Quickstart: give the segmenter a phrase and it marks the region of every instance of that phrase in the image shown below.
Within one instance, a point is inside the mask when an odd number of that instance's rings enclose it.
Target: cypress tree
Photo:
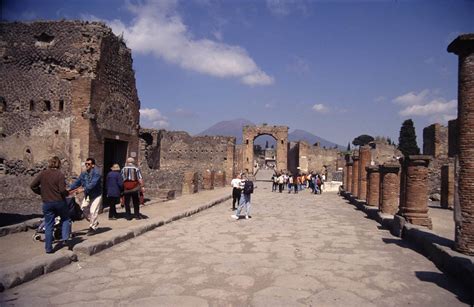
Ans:
[[[416,136],[414,124],[412,119],[408,119],[403,122],[400,130],[399,139],[398,149],[402,152],[404,156],[412,155],[416,155],[420,154],[420,150],[417,144],[416,140]]]

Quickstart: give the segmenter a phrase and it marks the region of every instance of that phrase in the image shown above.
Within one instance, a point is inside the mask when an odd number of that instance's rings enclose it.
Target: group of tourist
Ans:
[[[90,224],[86,235],[92,235],[96,233],[99,224],[98,217],[102,201],[102,175],[93,158],[87,158],[85,162],[85,169],[75,181],[67,187],[65,176],[60,169],[62,161],[55,155],[48,161],[48,168],[35,177],[30,186],[32,191],[42,196],[45,232],[45,247],[46,253],[53,253],[53,233],[56,216],[61,218],[61,240],[57,248],[65,245],[71,248],[70,244],[71,222],[68,203],[65,199],[69,196],[74,196],[79,193],[83,193],[83,199],[80,206],[84,216]],[[131,220],[130,200],[133,201],[135,219],[142,219],[139,209],[140,202],[139,195],[144,192],[144,183],[140,169],[136,166],[134,158],[130,157],[126,160],[126,164],[122,170],[118,164],[113,165],[106,179],[106,203],[109,207],[109,219],[114,221],[117,217],[116,206],[123,199],[126,213],[124,218]]]
[[[322,189],[325,179],[325,175],[311,172],[308,174],[303,173],[298,175],[294,175],[290,173],[280,172],[282,173],[276,173],[271,177],[272,185],[272,193],[277,191],[281,193],[287,188],[290,194],[293,190],[296,195],[300,191],[306,189],[310,189],[311,193],[318,194],[322,194]]]
[[[232,205],[232,209],[236,213],[230,216],[237,220],[244,216],[246,220],[250,218],[251,200],[251,195],[253,192],[253,182],[243,175],[240,174],[231,180],[232,192],[232,199],[233,197]],[[236,204],[239,205],[236,210]],[[242,215],[243,212],[246,215]]]

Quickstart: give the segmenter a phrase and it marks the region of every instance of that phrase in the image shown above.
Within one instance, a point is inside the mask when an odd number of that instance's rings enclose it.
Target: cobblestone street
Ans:
[[[335,193],[311,194],[307,190],[296,194],[271,193],[271,183],[260,183],[252,199],[252,219],[235,221],[232,217],[230,200],[198,214],[169,224],[54,272],[0,294],[0,306],[34,306],[57,305],[80,306],[116,306],[126,305],[141,306],[271,306],[464,306],[470,303],[468,293],[455,281],[438,270],[432,262],[412,249],[409,244],[393,236],[387,231],[379,228],[379,224],[367,218]]]

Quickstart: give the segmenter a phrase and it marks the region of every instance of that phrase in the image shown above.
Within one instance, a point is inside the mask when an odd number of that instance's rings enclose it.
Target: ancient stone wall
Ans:
[[[341,153],[336,149],[331,149],[323,148],[319,146],[309,146],[307,154],[308,167],[308,171],[313,171],[317,173],[322,173],[327,172],[329,175],[337,171],[336,165]]]
[[[62,159],[65,173],[72,175],[80,174],[85,159],[90,156],[96,158],[98,166],[103,166],[105,138],[128,141],[128,153],[138,152],[138,142],[137,131],[140,107],[136,90],[131,53],[122,40],[114,35],[110,28],[101,23],[74,21],[53,21],[55,22],[9,23],[0,23],[0,74],[2,78],[0,85],[0,159],[6,163],[21,164],[26,170],[27,175],[5,169],[6,178],[1,178],[6,182],[16,182],[11,176],[30,176],[38,171],[38,165],[45,165],[50,156],[57,155]],[[0,186],[0,194],[4,196],[0,202],[0,207],[7,198],[10,202],[17,198],[19,206],[25,202],[24,197],[38,200],[30,206],[37,206],[39,202],[37,196],[28,191],[28,185],[23,184],[25,189],[21,194],[9,189],[10,184]],[[33,178],[24,178],[23,182],[29,182]]]
[[[397,149],[395,145],[387,144],[387,142],[385,141],[376,141],[370,144],[371,148],[371,159],[374,163],[375,164],[380,165],[386,162],[394,161],[395,160],[402,156],[402,153]]]
[[[448,128],[437,123],[424,128],[423,131],[423,155],[430,155],[432,159],[428,169],[428,193],[431,199],[436,200],[440,200],[441,188],[441,170],[442,166],[448,163]]]

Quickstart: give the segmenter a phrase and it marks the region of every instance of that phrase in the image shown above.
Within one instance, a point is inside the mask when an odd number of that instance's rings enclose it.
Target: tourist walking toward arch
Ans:
[[[61,236],[62,244],[68,244],[71,227],[71,221],[69,215],[68,207],[65,199],[68,194],[66,187],[65,175],[60,171],[61,161],[56,155],[48,161],[48,168],[35,177],[30,186],[33,192],[40,195],[43,202],[42,211],[43,209],[45,228],[45,249],[46,253],[53,253],[53,232],[56,215],[61,218],[62,227]]]
[[[90,223],[88,233],[86,234],[91,235],[95,233],[99,225],[98,218],[99,210],[102,203],[102,177],[100,172],[96,165],[95,159],[91,158],[87,158],[85,164],[86,170],[82,172],[77,180],[70,185],[69,190],[78,193],[84,192],[84,198],[81,207],[85,217]]]

